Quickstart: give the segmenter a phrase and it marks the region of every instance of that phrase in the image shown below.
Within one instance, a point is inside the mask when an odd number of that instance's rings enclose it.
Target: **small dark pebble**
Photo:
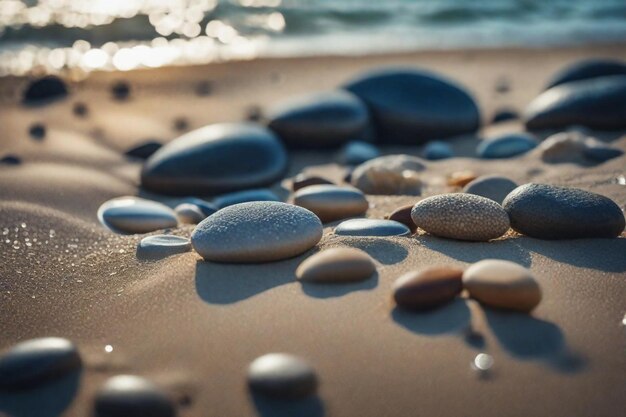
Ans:
[[[88,115],[89,111],[87,105],[81,102],[78,102],[74,104],[73,108],[73,112],[76,116],[81,117],[85,117]]]
[[[347,183],[351,183],[352,176],[353,170],[351,169],[349,169],[346,173],[343,178],[343,181]]]
[[[183,131],[188,130],[189,126],[189,120],[184,117],[179,117],[175,119],[174,120],[174,130],[179,131]]]
[[[196,86],[196,94],[199,96],[207,96],[211,94],[212,90],[212,83],[209,81],[200,81]]]
[[[46,126],[40,123],[35,123],[30,126],[29,130],[29,134],[32,138],[40,140],[44,138],[46,134]]]
[[[126,151],[125,154],[130,157],[141,159],[147,159],[159,149],[162,147],[162,144],[158,142],[153,140],[149,140],[138,145]]]
[[[299,190],[299,189],[313,185],[319,185],[328,184],[333,185],[333,182],[324,178],[316,176],[309,176],[305,174],[299,174],[293,179],[292,188],[294,192]]]
[[[506,121],[519,119],[519,115],[516,111],[508,109],[499,109],[501,110],[497,110],[492,119],[492,124],[500,123]]]
[[[2,164],[11,165],[18,165],[21,163],[21,159],[19,157],[12,155],[6,155],[0,159],[0,163]]]
[[[111,89],[112,94],[114,99],[122,101],[122,100],[126,100],[129,98],[131,91],[131,87],[127,82],[123,81],[119,81],[114,83]]]
[[[258,122],[262,120],[263,116],[262,110],[260,106],[256,105],[252,105],[247,108],[245,112],[245,119],[249,121]]]
[[[385,219],[393,220],[401,223],[405,225],[410,229],[412,233],[415,233],[417,229],[417,225],[414,222],[411,216],[411,211],[414,205],[415,204],[409,204],[396,209],[391,213],[385,216]]]
[[[63,80],[56,76],[50,75],[40,78],[34,81],[29,85],[24,93],[23,99],[23,103],[29,105],[45,104],[53,100],[60,99],[66,97],[68,93],[67,86]]]
[[[506,78],[501,78],[497,80],[495,87],[495,89],[498,93],[503,94],[509,92],[511,88],[510,81]]]

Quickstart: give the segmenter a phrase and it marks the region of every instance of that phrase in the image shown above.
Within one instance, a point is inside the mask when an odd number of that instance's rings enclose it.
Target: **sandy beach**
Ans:
[[[192,252],[156,261],[139,261],[135,252],[142,235],[118,235],[101,226],[96,215],[99,205],[116,196],[139,195],[175,206],[177,199],[155,195],[138,187],[142,161],[127,158],[123,152],[150,139],[166,143],[182,133],[211,123],[243,120],[290,96],[335,88],[364,71],[381,66],[423,68],[453,79],[471,92],[481,108],[483,127],[478,135],[450,139],[456,158],[427,162],[422,196],[367,196],[370,205],[366,218],[382,218],[398,207],[431,195],[460,190],[448,185],[445,178],[458,171],[505,175],[520,184],[533,182],[581,188],[610,197],[623,211],[626,206],[626,155],[599,164],[545,163],[536,149],[513,159],[485,160],[474,157],[480,138],[524,129],[520,120],[490,124],[494,112],[505,107],[521,113],[556,71],[580,59],[594,57],[626,58],[626,44],[552,49],[496,49],[422,52],[354,57],[267,58],[248,61],[121,72],[94,72],[85,77],[75,74],[68,98],[38,107],[26,107],[18,102],[28,78],[0,78],[0,157],[16,156],[20,164],[0,164],[0,318],[0,349],[30,338],[59,335],[77,343],[84,363],[80,374],[28,392],[0,393],[0,414],[16,417],[91,416],[94,393],[107,378],[120,373],[144,376],[160,385],[177,400],[179,416],[387,417],[412,415],[445,416],[582,416],[616,417],[626,409],[626,325],[626,234],[616,239],[539,240],[511,232],[495,241],[470,243],[434,237],[421,232],[411,238],[351,238],[331,234],[338,222],[325,223],[323,240],[312,250],[295,258],[273,263],[245,265],[211,263]],[[531,315],[503,313],[463,298],[434,311],[416,315],[393,308],[390,285],[405,271],[433,265],[466,266],[486,258],[507,259],[529,268],[542,286],[543,300]],[[253,359],[268,352],[290,352],[306,358],[315,368],[321,381],[318,396],[298,404],[271,403],[251,395],[246,386],[246,368]],[[356,246],[371,255],[377,263],[377,277],[361,283],[318,286],[296,282],[293,274],[301,261],[317,251],[337,246]],[[289,171],[284,181],[271,188],[285,200],[290,198],[290,178],[303,171],[341,182],[346,172],[336,151],[290,151]],[[483,351],[495,358],[491,373],[481,376],[469,366],[474,357]],[[591,132],[599,139],[626,152],[626,132]],[[113,100],[110,87],[120,80],[131,86],[128,100]],[[382,153],[420,155],[422,147],[381,146]],[[43,139],[29,138],[29,127],[36,122],[46,127]],[[76,103],[84,103],[89,111],[81,118],[72,112]],[[188,237],[194,226],[180,225],[172,233]],[[208,91],[198,95],[199,83]]]

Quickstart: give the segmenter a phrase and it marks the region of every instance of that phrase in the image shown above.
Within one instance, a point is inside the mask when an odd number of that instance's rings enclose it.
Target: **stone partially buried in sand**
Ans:
[[[279,197],[272,191],[268,189],[252,189],[248,190],[238,191],[218,196],[212,200],[212,204],[214,205],[219,209],[232,205],[245,202],[260,201],[280,201]]]
[[[513,190],[518,187],[518,184],[506,177],[496,175],[480,176],[464,187],[463,192],[480,196],[491,199],[499,204],[501,204],[505,197]]]
[[[362,215],[366,212],[369,206],[366,198],[360,190],[350,187],[343,187],[332,185],[313,185],[304,188],[296,192],[294,196],[294,204],[306,208],[314,213],[324,222]]]
[[[409,69],[383,69],[365,75],[348,83],[344,88],[361,98],[369,108],[376,131],[377,139],[380,143],[413,145],[436,139],[475,132],[480,124],[480,116],[478,108],[472,97],[463,89],[452,82],[429,72]]]
[[[463,284],[471,297],[486,305],[497,308],[528,312],[535,308],[541,300],[542,296],[540,287],[530,271],[522,266],[509,261],[503,260],[488,259],[472,264],[463,274]]]
[[[292,185],[292,191],[296,192],[301,189],[313,185],[321,185],[325,184],[334,185],[334,183],[328,179],[317,176],[315,176],[304,174],[300,174],[293,178]]]
[[[505,234],[509,228],[509,219],[507,214],[499,204],[487,198],[475,195],[462,193],[453,193],[433,196],[423,199],[414,206],[411,213],[413,220],[418,227],[435,236],[461,240],[478,241],[486,241],[497,238]]]
[[[112,199],[102,204],[98,210],[98,217],[101,223],[113,231],[124,233],[146,233],[162,229],[176,227],[178,222],[175,212],[171,209],[163,204],[157,202],[136,197],[129,196]]]
[[[546,90],[561,84],[577,81],[613,75],[626,75],[626,63],[619,60],[604,58],[593,58],[580,61],[568,66],[556,74],[547,85]]]
[[[427,144],[423,150],[422,155],[425,159],[432,160],[438,160],[447,159],[453,157],[454,155],[453,151],[449,144],[441,141],[432,141]]]
[[[155,235],[143,238],[140,242],[137,248],[137,256],[140,258],[162,258],[176,254],[183,253],[191,251],[191,243],[189,239],[184,237],[172,235]]]
[[[347,236],[374,237],[399,236],[406,236],[410,235],[410,229],[403,224],[392,220],[366,219],[351,219],[341,223],[335,228],[334,233],[338,235]]]
[[[511,192],[503,202],[503,206],[510,218],[512,228],[518,232],[528,236],[543,239],[609,238],[617,237],[621,234],[625,226],[624,214],[618,205],[610,199],[602,195],[579,189],[532,183],[520,186]]]
[[[60,378],[81,367],[81,360],[77,348],[73,343],[66,339],[54,337],[48,337],[23,341],[12,347],[0,357],[0,388],[9,390],[30,388],[53,379]]]
[[[173,402],[164,391],[151,382],[141,377],[130,375],[120,375],[109,378],[96,394],[94,403],[95,413],[95,417],[127,417],[131,416],[152,417],[174,417],[176,413],[175,407]]]
[[[462,291],[462,280],[463,270],[458,268],[448,267],[432,267],[425,269],[406,273],[396,280],[393,286],[393,296],[394,300],[399,307],[412,310],[424,310],[434,308],[451,301]]]
[[[342,247],[328,249],[315,254],[303,261],[298,267],[296,271],[296,276],[298,280],[307,282],[324,283],[336,283],[361,281],[369,278],[376,271],[376,267],[371,257],[365,252],[359,249],[353,248]]]
[[[269,185],[280,179],[285,172],[287,165],[287,155],[282,145],[272,132],[262,126],[252,123],[226,123],[206,126],[183,135],[162,147],[145,162],[141,177],[142,186],[154,192],[175,195],[193,195],[216,194]]]
[[[351,184],[367,194],[392,195],[420,195],[422,183],[419,177],[419,172],[425,170],[425,163],[419,158],[407,155],[390,155],[377,158],[366,162],[356,167],[352,173],[350,179]]]
[[[581,163],[585,162],[584,151],[585,146],[584,141],[584,136],[577,132],[561,132],[550,136],[543,141],[538,147],[539,152],[543,161],[549,163],[565,163],[572,162]]]
[[[52,101],[64,98],[68,95],[68,90],[64,81],[58,77],[53,75],[47,75],[47,76],[37,79],[31,82],[26,89],[23,96],[23,103],[27,105],[35,105],[46,104]]]
[[[590,138],[585,139],[584,144],[583,153],[586,158],[595,162],[600,163],[619,157],[625,152],[618,148],[612,147],[592,137],[588,137]]]
[[[410,204],[398,208],[388,215],[385,216],[385,219],[396,221],[401,223],[408,227],[413,234],[416,231],[417,227],[414,222],[411,216],[411,212],[414,204]]]
[[[524,133],[516,133],[514,134],[509,134],[485,140],[480,143],[477,148],[477,153],[480,158],[490,159],[508,158],[523,154],[536,147],[538,143],[534,136]]]
[[[253,392],[272,397],[290,399],[306,397],[315,394],[318,384],[317,376],[314,370],[305,360],[293,355],[282,353],[271,353],[262,356],[254,360],[250,365],[248,369],[248,385]]]
[[[198,224],[191,237],[193,247],[205,260],[220,262],[247,263],[275,261],[294,257],[310,249],[318,243],[324,231],[320,220],[312,211],[294,205],[278,202],[249,202],[230,206],[220,210]]]

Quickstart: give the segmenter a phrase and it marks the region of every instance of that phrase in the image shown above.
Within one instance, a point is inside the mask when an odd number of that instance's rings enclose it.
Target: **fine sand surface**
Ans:
[[[70,98],[41,107],[25,108],[14,101],[25,80],[1,79],[0,156],[15,155],[23,161],[18,165],[0,164],[0,349],[30,337],[63,336],[77,343],[85,363],[81,374],[31,392],[0,394],[0,412],[16,417],[89,416],[95,391],[107,377],[121,373],[142,375],[160,384],[180,402],[180,416],[390,417],[395,416],[619,416],[626,408],[626,326],[621,324],[626,312],[626,238],[544,241],[512,234],[491,243],[460,242],[428,236],[370,239],[333,236],[331,222],[317,248],[295,259],[262,265],[229,265],[204,262],[195,252],[156,261],[138,261],[134,251],[141,236],[118,236],[99,225],[95,213],[102,202],[119,195],[148,195],[137,187],[141,163],[124,158],[123,151],[150,138],[165,142],[177,136],[176,119],[184,118],[190,130],[212,122],[242,120],[253,105],[262,107],[299,93],[331,89],[364,70],[382,65],[426,67],[459,81],[477,97],[487,121],[501,105],[522,111],[557,69],[580,58],[595,56],[626,58],[626,45],[555,50],[509,50],[429,52],[373,57],[280,59],[118,73],[96,73],[73,84]],[[464,266],[485,258],[508,259],[530,268],[541,284],[544,299],[532,315],[497,313],[464,298],[430,313],[412,314],[395,311],[390,299],[392,281],[407,270],[440,264]],[[424,195],[455,191],[446,185],[446,175],[467,169],[479,174],[504,174],[521,183],[530,181],[573,186],[610,196],[623,210],[626,205],[625,156],[594,166],[542,163],[536,151],[518,158],[496,161],[477,160],[472,157],[478,138],[466,137],[450,141],[460,157],[427,164]],[[319,396],[301,404],[269,403],[248,393],[245,377],[249,362],[268,352],[289,352],[308,359],[317,371],[321,382]],[[362,283],[343,285],[300,285],[293,275],[299,263],[315,250],[344,245],[362,248],[377,261],[378,276]],[[344,173],[334,152],[292,153],[290,177],[305,169],[339,181]],[[418,197],[368,196],[371,207],[366,216],[380,218],[400,205],[418,201]],[[489,353],[496,360],[491,373],[482,377],[469,366],[479,352]],[[127,80],[133,89],[128,101],[112,101],[109,85],[118,80]],[[626,132],[598,133],[598,137],[626,151]],[[481,136],[520,129],[517,121],[484,128]],[[27,127],[39,121],[49,130],[43,140],[30,139]],[[75,102],[87,103],[89,115],[80,119],[71,112]],[[420,147],[384,148],[382,152],[420,154]],[[197,82],[211,81],[210,95],[195,95]],[[193,227],[184,225],[173,233],[188,236]],[[495,86],[505,80],[511,91],[497,92]]]

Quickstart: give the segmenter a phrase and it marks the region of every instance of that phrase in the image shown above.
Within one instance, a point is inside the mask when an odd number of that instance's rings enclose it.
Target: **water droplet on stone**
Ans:
[[[492,356],[485,353],[481,353],[477,355],[472,363],[472,368],[478,371],[485,372],[490,370],[494,364],[494,360]]]
[[[113,350],[113,346],[111,345],[106,345],[104,349],[106,353],[111,353]]]

